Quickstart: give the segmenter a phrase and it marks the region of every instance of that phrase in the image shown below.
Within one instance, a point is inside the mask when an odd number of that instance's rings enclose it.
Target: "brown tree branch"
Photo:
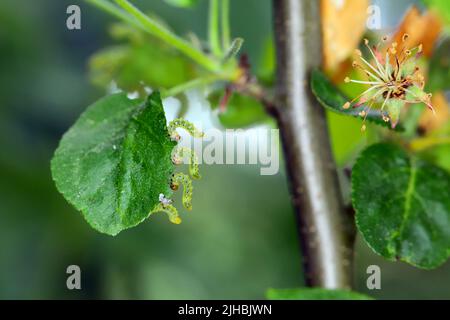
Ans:
[[[276,100],[278,106],[277,119],[281,134],[294,208],[297,219],[303,258],[306,285],[328,288],[350,288],[352,275],[352,240],[353,224],[346,214],[342,203],[335,165],[331,152],[324,111],[313,96],[309,86],[310,71],[321,65],[322,56],[320,18],[320,0],[273,0],[277,57],[277,75]]]

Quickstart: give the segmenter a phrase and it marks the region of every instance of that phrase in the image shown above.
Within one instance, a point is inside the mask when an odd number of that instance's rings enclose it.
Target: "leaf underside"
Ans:
[[[343,107],[345,103],[351,100],[346,97],[336,88],[322,71],[316,69],[312,71],[311,78],[311,90],[321,105],[332,112],[357,118],[362,119],[359,113],[368,107],[364,105],[354,108],[344,109]],[[380,111],[376,109],[369,109],[366,120],[372,123],[397,131],[403,131],[404,129],[400,124],[395,127],[395,129],[392,129],[389,122],[385,122]]]
[[[174,167],[171,158],[171,152],[176,143],[171,140],[167,131],[165,115],[159,93],[154,93],[145,101],[128,99],[125,93],[106,96],[89,107],[63,137],[51,162],[52,175],[58,189],[73,206],[81,211],[88,223],[95,229],[103,233],[114,235],[125,229],[135,226],[147,218],[158,201],[158,194],[162,193],[168,198],[172,193],[169,183]]]
[[[352,172],[352,199],[356,214],[356,223],[366,242],[375,252],[390,260],[400,260],[421,268],[434,268],[446,261],[450,254],[450,175],[444,170],[416,158],[411,158],[404,150],[397,146],[389,144],[375,144],[365,150],[357,161]]]

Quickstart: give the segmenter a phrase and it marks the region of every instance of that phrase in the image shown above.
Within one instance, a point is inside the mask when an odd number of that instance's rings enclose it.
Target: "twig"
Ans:
[[[328,136],[324,111],[318,104],[313,96],[309,87],[310,70],[321,65],[321,38],[319,6],[321,1],[301,0],[273,0],[274,10],[277,57],[277,77],[276,100],[280,105],[277,118],[281,134],[290,183],[290,187],[301,243],[305,276],[307,285],[329,288],[351,288],[352,243],[351,238],[353,226],[343,208],[334,161],[333,162]]]

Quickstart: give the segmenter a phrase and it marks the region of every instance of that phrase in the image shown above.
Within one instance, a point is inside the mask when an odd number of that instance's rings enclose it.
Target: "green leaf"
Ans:
[[[168,89],[193,79],[198,76],[198,72],[196,68],[188,59],[166,44],[126,24],[116,23],[110,29],[111,35],[115,39],[126,43],[108,47],[94,54],[89,60],[90,78],[94,84],[107,89],[114,80],[120,88],[129,92],[137,90],[144,94],[143,86],[148,86],[155,89]],[[159,22],[158,17],[154,19]]]
[[[435,50],[432,57],[430,61],[429,70],[429,79],[427,85],[428,90],[432,92],[436,92],[442,90],[446,90],[450,89],[450,54],[449,56],[450,48],[450,38],[446,38]]]
[[[186,8],[191,7],[195,5],[200,1],[197,0],[163,0],[167,3],[174,6],[179,7]]]
[[[312,71],[311,80],[311,88],[313,93],[321,104],[323,106],[329,110],[340,114],[355,117],[361,119],[359,113],[367,107],[363,105],[359,107],[355,108],[344,109],[343,106],[349,99],[342,94],[331,82],[324,73],[317,69]],[[366,118],[367,121],[392,129],[389,123],[384,121],[381,114],[378,110],[371,109]],[[398,131],[402,131],[403,127],[397,125],[394,130]]]
[[[233,93],[227,104],[224,112],[219,113],[219,120],[222,125],[227,128],[242,128],[266,122],[270,119],[267,115],[264,108],[260,102],[251,97],[243,95],[237,93]],[[222,98],[223,94],[220,90],[211,94],[208,98],[211,104],[212,109],[217,109]]]
[[[419,159],[410,157],[404,150],[397,146],[389,144],[375,144],[366,149],[361,155],[353,168],[352,175],[352,199],[356,214],[356,223],[368,245],[377,253],[390,260],[400,260],[421,268],[435,268],[444,262],[450,254],[450,176],[446,171]]]
[[[296,289],[269,289],[266,294],[267,299],[272,300],[372,300],[372,298],[368,296],[356,292],[345,290],[331,290],[320,288],[300,288]]]
[[[190,64],[175,52],[149,44],[133,45],[135,46],[126,45],[116,46],[104,49],[93,56],[90,61],[90,76],[93,83],[102,87],[108,87],[113,79],[120,88],[126,91],[140,90],[143,85],[158,89],[165,88],[170,88],[188,81],[194,77],[194,71]]]
[[[165,115],[159,93],[154,93],[145,101],[128,99],[126,94],[120,93],[103,98],[89,107],[63,137],[51,162],[52,175],[58,189],[73,206],[81,211],[88,223],[95,229],[103,233],[114,235],[127,228],[135,226],[147,218],[150,212],[159,201],[158,197],[161,193],[168,197],[172,194],[169,183],[174,167],[171,158],[171,152],[176,143],[171,140],[167,131]]]

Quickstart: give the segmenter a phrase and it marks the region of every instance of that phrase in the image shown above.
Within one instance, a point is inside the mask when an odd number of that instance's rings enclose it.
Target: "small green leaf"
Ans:
[[[171,152],[176,143],[171,140],[167,131],[165,115],[159,93],[154,93],[145,101],[128,99],[126,94],[120,93],[103,98],[89,107],[63,137],[51,162],[52,175],[58,189],[70,203],[80,210],[90,225],[95,229],[103,233],[114,235],[127,228],[135,226],[147,218],[150,212],[159,202],[159,193],[169,197],[172,193],[169,184],[174,167],[171,158]]]
[[[122,23],[118,23],[111,26],[110,33],[115,40],[123,42],[122,44],[111,46],[97,52],[91,57],[89,62],[90,74],[91,79],[94,84],[107,89],[114,80],[120,89],[130,92],[137,90],[144,94],[143,86],[148,86],[154,89],[168,89],[193,79],[198,76],[197,69],[188,59],[166,44],[148,35],[141,31]],[[159,21],[157,17],[153,19]]]
[[[299,288],[297,289],[269,289],[266,294],[267,299],[272,300],[372,300],[372,298],[363,294],[347,290],[331,290],[320,288]]]
[[[186,8],[191,7],[197,4],[198,2],[198,0],[163,0],[167,3],[174,6],[179,7]]]
[[[450,256],[450,176],[446,171],[421,160],[410,157],[404,150],[397,146],[389,144],[377,144],[369,147],[361,154],[352,171],[352,199],[356,214],[356,223],[368,245],[377,253],[390,260],[400,260],[421,268],[435,268],[444,262]]]
[[[363,104],[361,107],[345,109],[343,108],[344,104],[350,100],[341,93],[331,82],[324,73],[317,69],[312,71],[311,80],[311,88],[313,93],[321,104],[323,106],[329,110],[340,114],[360,118],[359,113],[366,108]],[[368,113],[366,120],[371,122],[391,129],[390,123],[384,121],[380,112],[375,109],[371,109]],[[397,125],[394,130],[398,131],[402,131],[403,127]]]
[[[450,89],[450,54],[449,56],[450,48],[450,38],[447,38],[436,48],[430,61],[429,70],[429,79],[427,85],[428,91],[436,92],[442,90],[446,90]]]
[[[242,128],[266,122],[270,119],[267,115],[264,108],[260,102],[251,97],[245,96],[237,93],[233,93],[226,105],[225,111],[219,114],[219,120],[222,125],[227,128]],[[211,94],[208,98],[213,109],[217,109],[223,96],[222,92],[218,91]]]
[[[144,85],[159,89],[164,88],[170,88],[188,81],[194,77],[194,71],[188,62],[173,51],[155,46],[151,44],[143,44],[139,45],[124,45],[107,48],[100,51],[93,56],[90,61],[90,76],[93,83],[102,87],[108,87],[112,81],[115,81],[120,88],[127,91],[139,90]]]

